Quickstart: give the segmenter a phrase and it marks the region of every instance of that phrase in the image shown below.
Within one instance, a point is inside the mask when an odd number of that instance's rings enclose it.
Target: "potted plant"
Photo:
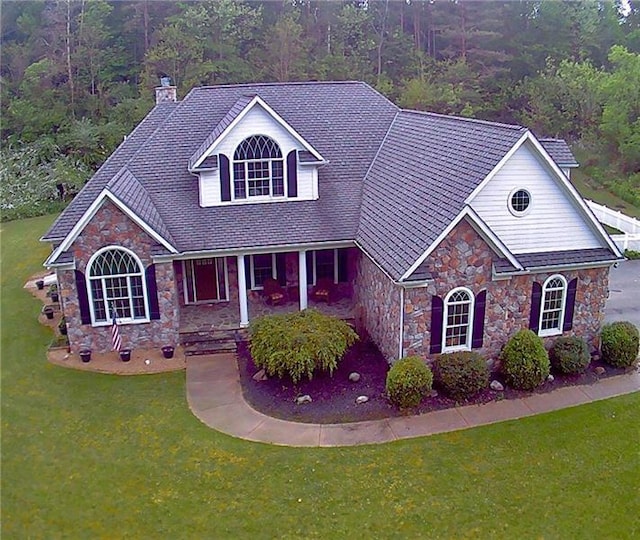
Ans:
[[[123,349],[119,351],[120,359],[124,362],[126,362],[130,361],[131,357],[131,349]]]
[[[43,308],[43,313],[45,314],[46,318],[50,320],[53,319],[54,315],[54,308],[51,306],[47,306]]]
[[[161,350],[165,359],[168,359],[173,358],[174,354],[174,347],[170,345],[162,346]]]
[[[63,316],[60,321],[58,325],[59,331],[61,335],[66,336],[67,334],[66,318],[67,317]]]
[[[57,303],[59,300],[58,288],[56,284],[52,284],[49,288],[49,295],[51,299],[52,302]]]
[[[91,350],[89,349],[81,349],[79,353],[82,362],[87,363],[90,361],[91,357]]]
[[[44,286],[44,280],[37,280],[35,283],[38,290],[43,290]]]

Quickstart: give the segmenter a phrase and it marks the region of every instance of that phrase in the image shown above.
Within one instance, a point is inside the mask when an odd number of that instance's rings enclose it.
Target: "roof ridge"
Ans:
[[[230,88],[243,88],[258,87],[281,86],[302,86],[307,85],[311,86],[318,85],[335,85],[360,84],[369,86],[365,82],[355,80],[335,81],[337,80],[325,81],[296,81],[280,82],[276,81],[268,82],[240,83],[213,85],[208,85],[193,87],[187,94],[182,101],[186,100],[191,94],[199,91],[215,89]]]
[[[479,119],[454,115],[450,115],[425,111],[421,111],[403,108],[400,112],[417,114],[423,116],[431,116],[447,120],[462,121],[487,125],[522,131],[529,130],[524,126],[518,125]]]

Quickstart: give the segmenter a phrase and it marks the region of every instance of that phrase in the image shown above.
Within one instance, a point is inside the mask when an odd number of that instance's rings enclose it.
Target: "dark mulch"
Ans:
[[[295,385],[288,379],[271,378],[264,381],[254,381],[253,376],[258,370],[252,360],[246,344],[239,344],[238,357],[241,385],[245,399],[254,409],[270,416],[287,420],[309,423],[343,423],[417,414],[454,407],[459,405],[478,404],[499,400],[525,397],[531,393],[505,387],[505,391],[497,392],[487,389],[468,401],[461,403],[447,397],[440,391],[437,396],[426,398],[419,407],[410,411],[400,411],[389,403],[384,393],[388,365],[374,344],[370,342],[360,342],[349,350],[332,376],[326,373],[317,374],[311,381],[304,380]],[[592,384],[603,378],[624,373],[625,369],[618,369],[605,365],[598,359],[594,359],[585,373],[571,376],[555,375],[554,381],[545,383],[534,393],[544,393],[565,386]],[[295,403],[296,397],[309,394],[313,402],[299,405]],[[356,384],[348,380],[351,372],[358,372],[362,377]],[[363,404],[356,404],[356,397],[366,395],[370,400]],[[602,375],[596,375],[595,370],[598,366],[605,367],[606,372]],[[491,377],[503,382],[498,374]]]

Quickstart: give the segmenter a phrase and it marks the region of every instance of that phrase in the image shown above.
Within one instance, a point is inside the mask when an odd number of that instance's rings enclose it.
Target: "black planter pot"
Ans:
[[[131,357],[131,350],[129,349],[124,349],[120,351],[119,356],[120,354],[120,358],[123,362],[127,362],[130,361]]]
[[[46,318],[50,320],[53,319],[54,315],[54,311],[52,307],[45,307],[43,310],[44,315],[45,313]]]
[[[61,335],[67,335],[67,329],[66,325],[62,325],[58,327]]]
[[[57,303],[59,300],[59,294],[57,293],[51,293],[50,297],[52,302]]]
[[[38,280],[37,279],[36,284],[38,290],[43,290],[44,286],[44,281],[42,280]]]
[[[85,350],[87,349],[79,351],[80,357],[82,362],[87,363],[91,360],[91,350]]]
[[[172,346],[165,346],[161,348],[164,358],[167,359],[173,358],[174,354],[174,347]]]

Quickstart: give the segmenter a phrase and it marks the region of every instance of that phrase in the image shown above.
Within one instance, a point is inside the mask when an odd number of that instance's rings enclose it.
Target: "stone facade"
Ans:
[[[377,345],[383,355],[389,362],[398,358],[399,352],[400,324],[400,289],[365,255],[361,253],[357,260],[357,269],[354,286],[354,298],[356,309],[356,323],[360,332],[363,328]]]
[[[424,264],[434,277],[434,281],[421,288],[407,289],[405,296],[405,306],[403,342],[405,355],[429,356],[432,296],[436,295],[444,298],[451,289],[463,286],[471,290],[476,297],[482,290],[487,290],[483,347],[477,351],[489,359],[495,359],[508,338],[519,329],[528,328],[531,308],[531,293],[534,280],[542,284],[549,276],[557,273],[565,277],[567,281],[578,278],[572,330],[564,335],[576,335],[585,339],[593,349],[597,349],[600,329],[603,321],[603,312],[608,290],[608,267],[524,275],[498,280],[492,280],[492,261],[497,257],[493,251],[472,227],[463,220],[428,258]],[[549,348],[557,336],[544,338],[545,344]]]
[[[88,261],[96,251],[107,246],[121,246],[133,251],[141,261],[145,268],[152,264],[151,249],[157,243],[108,200],[102,206],[80,234],[70,248],[75,258],[76,269],[86,274]],[[178,344],[179,313],[178,293],[173,263],[156,263],[155,268],[160,318],[147,323],[121,324],[119,328],[124,348],[149,348]],[[87,348],[97,352],[106,352],[112,349],[110,325],[102,326],[82,325],[74,272],[74,270],[57,270],[62,305],[67,323],[69,340],[72,353]]]

